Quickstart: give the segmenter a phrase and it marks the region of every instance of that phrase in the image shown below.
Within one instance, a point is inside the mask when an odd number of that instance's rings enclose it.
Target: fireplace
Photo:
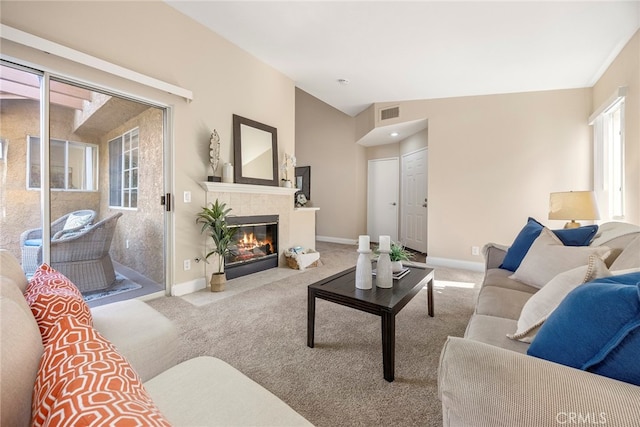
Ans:
[[[278,215],[259,215],[255,216],[231,216],[226,218],[229,226],[236,229],[233,240],[230,245],[230,252],[225,258],[225,270],[227,278],[231,279],[278,266]]]

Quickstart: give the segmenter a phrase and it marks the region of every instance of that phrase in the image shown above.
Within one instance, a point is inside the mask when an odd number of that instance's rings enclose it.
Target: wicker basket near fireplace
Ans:
[[[285,252],[285,257],[288,267],[295,269],[304,270],[305,268],[309,268],[316,267],[320,265],[320,254],[316,251],[312,249],[292,248]]]

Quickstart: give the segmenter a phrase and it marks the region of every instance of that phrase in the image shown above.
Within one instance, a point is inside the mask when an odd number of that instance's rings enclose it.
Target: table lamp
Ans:
[[[551,220],[571,220],[565,224],[564,228],[576,228],[581,225],[575,220],[596,220],[600,218],[595,196],[594,191],[572,191],[568,192],[556,192],[550,194],[550,205],[548,218]]]

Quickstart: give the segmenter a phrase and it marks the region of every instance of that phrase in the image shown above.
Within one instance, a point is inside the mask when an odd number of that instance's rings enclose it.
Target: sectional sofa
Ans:
[[[503,267],[510,247],[494,244],[485,245],[486,271],[473,315],[468,324],[464,338],[449,337],[442,351],[438,377],[439,395],[443,406],[443,426],[534,426],[589,425],[624,426],[640,425],[640,363],[636,350],[620,369],[623,380],[613,379],[598,372],[605,363],[582,369],[568,366],[565,358],[574,352],[579,353],[589,346],[589,336],[599,325],[615,321],[626,309],[631,310],[624,321],[632,327],[622,341],[632,339],[637,351],[640,341],[639,312],[640,273],[629,273],[640,269],[640,226],[614,222],[600,226],[589,246],[570,248],[555,240],[557,236],[546,228],[537,236],[514,271]],[[614,285],[627,292],[624,302],[609,307],[605,298],[570,305],[586,292],[602,290],[610,292]],[[532,351],[546,343],[551,335],[553,339],[550,351],[558,353],[548,361],[544,352]],[[628,278],[633,282],[627,287],[616,283],[616,278]],[[562,327],[563,316],[572,316]],[[572,261],[574,266],[561,266]],[[568,325],[571,332],[562,331]]]
[[[33,425],[88,426],[102,425],[189,426],[306,426],[311,424],[277,397],[223,361],[212,357],[204,356],[178,363],[179,332],[169,320],[143,302],[131,300],[90,309],[84,303],[80,293],[64,276],[47,266],[41,266],[29,283],[16,258],[7,250],[0,250],[0,324],[1,330],[0,425],[17,427]]]

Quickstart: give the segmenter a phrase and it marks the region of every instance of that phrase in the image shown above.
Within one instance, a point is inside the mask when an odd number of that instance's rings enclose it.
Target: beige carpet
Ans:
[[[389,383],[382,378],[382,361],[379,317],[320,300],[316,307],[315,349],[307,348],[306,341],[307,285],[355,264],[356,256],[355,247],[323,243],[319,243],[317,249],[321,254],[322,266],[293,274],[278,275],[277,281],[235,293],[231,296],[202,305],[195,305],[180,297],[166,297],[148,302],[176,323],[181,331],[183,343],[180,358],[184,360],[201,355],[215,356],[229,363],[282,399],[316,426],[441,426],[441,407],[437,395],[437,369],[441,348],[448,335],[461,336],[472,313],[478,285],[482,277],[480,273],[440,268],[436,269],[435,318],[427,317],[426,290],[421,291],[397,316],[395,382]],[[227,288],[232,289],[234,281],[230,281]]]

